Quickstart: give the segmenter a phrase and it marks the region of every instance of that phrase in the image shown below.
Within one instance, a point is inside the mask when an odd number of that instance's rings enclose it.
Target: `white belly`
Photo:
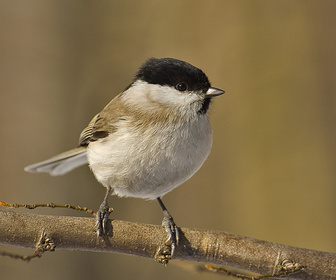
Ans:
[[[198,120],[192,123],[176,125],[170,130],[162,124],[157,124],[150,130],[141,131],[126,125],[121,125],[117,131],[104,138],[89,144],[87,153],[89,165],[99,182],[106,186],[110,186],[114,189],[114,193],[120,196],[125,196],[152,199],[162,196],[178,186],[191,177],[202,165],[209,154],[212,143],[212,135],[210,125],[206,115],[202,115]]]

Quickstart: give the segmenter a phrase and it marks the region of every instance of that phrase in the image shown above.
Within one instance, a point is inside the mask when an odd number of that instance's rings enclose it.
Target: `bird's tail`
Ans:
[[[37,173],[44,173],[42,172],[48,173],[53,176],[63,175],[67,173],[80,166],[88,163],[86,155],[86,147],[78,147],[55,156],[47,160],[27,166],[24,170],[28,172]]]

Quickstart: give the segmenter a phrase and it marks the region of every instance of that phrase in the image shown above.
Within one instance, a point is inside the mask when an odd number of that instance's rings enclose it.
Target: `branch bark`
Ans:
[[[305,249],[264,241],[225,232],[195,229],[181,228],[181,236],[179,245],[176,249],[174,259],[228,266],[249,271],[263,275],[286,274],[289,279],[336,279],[336,254]],[[113,235],[105,238],[97,238],[94,218],[54,216],[49,216],[24,213],[17,213],[10,211],[0,211],[0,243],[31,248],[35,248],[43,234],[57,249],[112,252],[133,255],[150,258],[154,258],[158,248],[164,244],[166,237],[166,232],[162,226],[134,223],[116,220],[111,221]],[[296,268],[299,272],[291,274]]]

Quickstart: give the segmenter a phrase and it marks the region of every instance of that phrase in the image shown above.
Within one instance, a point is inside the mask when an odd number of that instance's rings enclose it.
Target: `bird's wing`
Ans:
[[[95,141],[101,138],[105,138],[106,137],[117,130],[117,123],[122,119],[125,114],[124,110],[116,105],[121,103],[116,102],[115,103],[116,99],[120,99],[120,95],[117,95],[99,114],[95,115],[88,125],[81,133],[79,139],[79,146],[87,146],[91,142]]]

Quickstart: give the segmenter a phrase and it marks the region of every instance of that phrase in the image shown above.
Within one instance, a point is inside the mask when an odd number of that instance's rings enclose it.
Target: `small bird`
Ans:
[[[149,58],[139,69],[130,85],[122,92],[110,101],[104,109],[94,117],[80,135],[78,147],[55,156],[47,160],[26,167],[24,171],[33,172],[45,172],[54,176],[63,175],[82,165],[88,164],[96,178],[107,190],[103,201],[97,213],[97,233],[99,237],[107,233],[109,212],[108,199],[111,193],[123,197],[133,197],[146,199],[157,200],[164,214],[164,218],[162,224],[165,228],[168,236],[166,244],[170,246],[172,257],[179,238],[178,229],[172,217],[162,202],[161,197],[183,183],[196,173],[209,155],[212,144],[212,132],[208,118],[208,111],[212,98],[224,94],[223,90],[212,87],[204,72],[188,63],[177,59],[169,58]]]

